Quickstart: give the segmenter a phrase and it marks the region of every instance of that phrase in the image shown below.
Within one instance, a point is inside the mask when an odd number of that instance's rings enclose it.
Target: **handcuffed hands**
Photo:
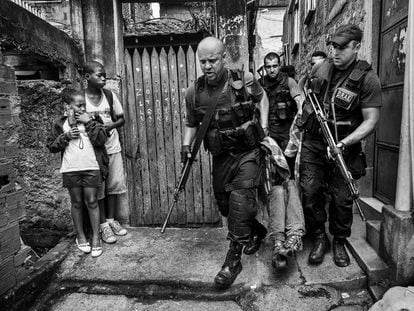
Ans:
[[[181,149],[181,162],[182,164],[186,163],[186,162],[190,157],[191,159],[191,150],[189,145],[183,145]]]

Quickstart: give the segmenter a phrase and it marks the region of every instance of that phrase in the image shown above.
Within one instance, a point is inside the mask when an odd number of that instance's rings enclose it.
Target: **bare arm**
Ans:
[[[111,130],[115,128],[118,128],[124,125],[125,121],[124,116],[122,115],[116,117],[117,119],[116,121],[106,125],[105,127],[109,130]]]
[[[301,115],[302,113],[302,107],[304,99],[305,98],[301,95],[299,95],[294,98],[294,99],[296,103],[297,107],[297,114]]]
[[[379,120],[380,112],[380,108],[374,107],[376,108],[366,108],[362,109],[363,121],[350,135],[341,140],[344,145],[348,146],[359,142],[370,134],[374,129],[376,125]]]
[[[268,121],[269,103],[268,98],[266,92],[263,92],[263,95],[260,101],[256,105],[257,107],[260,111],[260,122],[263,129],[267,129],[268,127]]]
[[[183,141],[182,145],[186,145],[190,146],[195,136],[197,131],[197,127],[190,127],[186,125],[184,127]]]

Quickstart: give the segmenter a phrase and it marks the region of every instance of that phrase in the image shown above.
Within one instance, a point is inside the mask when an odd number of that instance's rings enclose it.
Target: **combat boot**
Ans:
[[[216,276],[214,280],[216,286],[220,289],[225,289],[231,286],[238,274],[242,271],[241,256],[243,245],[237,242],[231,241],[229,249],[224,263],[221,269]]]
[[[345,247],[346,238],[338,238],[334,237],[333,242],[333,255],[335,264],[340,267],[345,267],[349,265],[350,263],[350,259]]]
[[[244,248],[243,252],[247,255],[251,255],[258,251],[260,247],[262,240],[266,237],[267,233],[267,229],[259,222],[255,219],[254,218],[252,225],[252,236],[251,236],[249,241],[245,247]]]
[[[309,256],[308,260],[310,264],[318,264],[322,263],[324,259],[325,253],[329,251],[330,245],[329,239],[328,238],[324,230],[316,233],[314,244],[314,245],[309,255]]]

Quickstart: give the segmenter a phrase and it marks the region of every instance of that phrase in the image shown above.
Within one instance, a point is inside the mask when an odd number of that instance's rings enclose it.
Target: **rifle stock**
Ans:
[[[307,96],[311,104],[321,128],[323,135],[329,146],[330,150],[335,150],[336,144],[332,134],[328,125],[327,118],[323,109],[320,104],[318,99],[315,94],[311,89],[304,89],[305,93]],[[367,221],[358,201],[359,197],[359,192],[355,184],[355,182],[351,174],[348,169],[344,159],[341,153],[337,153],[333,156],[336,164],[339,168],[344,179],[348,186],[354,201],[362,220]]]

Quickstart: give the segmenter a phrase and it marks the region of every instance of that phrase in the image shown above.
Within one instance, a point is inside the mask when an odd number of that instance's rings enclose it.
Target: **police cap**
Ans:
[[[346,46],[350,41],[354,40],[360,42],[362,39],[362,31],[357,25],[351,24],[346,24],[340,26],[331,37],[332,38],[328,41],[328,45],[332,44],[337,46],[340,47]]]

